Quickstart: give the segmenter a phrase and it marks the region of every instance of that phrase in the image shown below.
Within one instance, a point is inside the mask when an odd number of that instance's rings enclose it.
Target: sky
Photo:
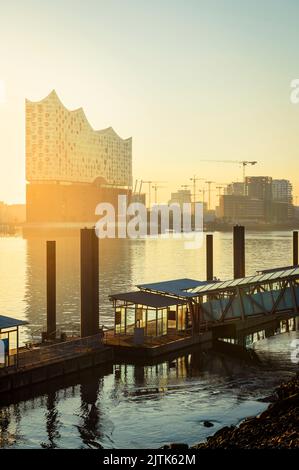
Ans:
[[[133,179],[160,181],[159,201],[167,201],[171,192],[190,182],[192,175],[202,178],[197,187],[203,187],[208,179],[220,184],[242,180],[242,169],[238,164],[216,163],[211,160],[258,160],[258,165],[247,169],[247,175],[263,175],[290,179],[294,186],[294,193],[299,195],[298,155],[299,141],[299,106],[290,102],[290,82],[299,76],[298,50],[299,46],[299,2],[295,0],[101,0],[11,0],[0,4],[0,200],[12,203],[25,201],[25,99],[41,100],[54,88],[68,109],[83,108],[90,123],[96,130],[112,126],[122,138],[133,137]],[[213,183],[213,202],[217,201]]]

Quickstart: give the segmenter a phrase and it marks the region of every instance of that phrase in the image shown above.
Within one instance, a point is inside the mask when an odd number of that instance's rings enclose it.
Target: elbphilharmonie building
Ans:
[[[132,185],[132,138],[122,139],[111,127],[101,130],[94,130],[89,123],[82,108],[70,111],[62,103],[54,90],[46,98],[37,102],[26,100],[26,142],[27,222],[35,223],[60,222],[91,222],[96,220],[95,207],[100,202],[107,202],[116,203],[118,194],[130,194]]]

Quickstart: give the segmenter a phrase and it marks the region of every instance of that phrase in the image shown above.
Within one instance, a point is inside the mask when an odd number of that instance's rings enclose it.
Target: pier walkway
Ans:
[[[0,368],[0,392],[8,392],[25,386],[29,386],[58,377],[62,377],[69,374],[78,372],[88,368],[110,363],[113,359],[113,351],[103,343],[103,336],[101,333],[90,337],[80,338],[69,338],[67,341],[54,343],[50,345],[42,344],[33,345],[32,349],[19,348],[17,360],[15,360],[13,366]],[[13,349],[9,353],[14,354]]]
[[[260,317],[266,317],[269,319],[276,314],[298,315],[299,297],[299,266],[286,268],[263,271],[259,272],[257,275],[226,281],[213,282],[204,286],[200,286],[189,290],[186,294],[188,298],[195,329],[199,330],[204,323],[211,327],[228,321],[233,322],[244,321]]]
[[[169,323],[175,321],[177,328],[183,330],[183,324],[188,324],[192,335],[199,335],[220,326],[233,323],[237,327],[263,323],[282,316],[282,318],[297,316],[299,311],[299,266],[293,266],[257,272],[256,275],[225,281],[197,281],[190,279],[181,279],[155,283],[138,285],[138,291],[124,294],[115,294],[110,296],[115,308],[115,330],[116,334],[128,336],[132,327],[128,328],[128,319],[135,311],[135,328],[143,327],[146,335],[148,327],[148,312],[149,306],[146,300],[146,295],[151,295],[151,305],[155,305],[153,299],[157,296],[157,305],[164,308],[156,309],[157,331],[161,331],[161,336],[169,333]],[[159,321],[162,325],[166,325],[164,329],[159,326]],[[164,295],[165,301],[160,300]],[[134,299],[139,299],[136,303]]]

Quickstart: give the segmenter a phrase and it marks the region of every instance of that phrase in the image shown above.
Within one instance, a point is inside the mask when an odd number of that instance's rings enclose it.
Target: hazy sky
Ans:
[[[295,186],[295,194],[299,194],[298,158],[299,128],[299,105],[290,104],[290,80],[299,77],[299,27],[299,0],[105,0],[9,0],[0,4],[0,80],[4,81],[6,90],[5,103],[0,104],[0,200],[11,202],[25,201],[24,99],[39,100],[55,88],[63,103],[70,109],[82,107],[94,128],[113,127],[123,137],[133,136],[133,162],[134,178],[168,181],[168,189],[160,190],[160,200],[168,199],[168,192],[188,182],[193,174],[222,183],[242,178],[242,170],[238,165],[201,163],[199,159],[258,159],[259,165],[247,171],[251,174],[290,178]]]

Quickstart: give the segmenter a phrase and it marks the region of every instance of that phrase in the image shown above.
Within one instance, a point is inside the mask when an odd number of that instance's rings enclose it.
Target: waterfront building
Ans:
[[[265,216],[265,209],[263,200],[250,198],[249,196],[239,195],[221,195],[220,200],[219,207],[217,211],[218,216],[224,220],[239,223],[237,222],[243,221],[260,222],[264,220]]]
[[[189,190],[179,190],[176,192],[171,193],[171,198],[169,201],[169,205],[174,204],[179,204],[182,210],[184,202],[185,203],[187,203],[191,204],[191,191]]]
[[[225,189],[225,194],[229,195],[233,195],[240,196],[244,195],[245,190],[244,189],[244,182],[233,182],[229,184],[228,184],[226,188]]]
[[[229,184],[225,195],[220,196],[219,207],[217,210],[217,216],[225,220],[237,223],[241,222],[270,223],[284,223],[293,217],[293,211],[291,185],[287,180],[274,180],[270,177],[246,177],[245,184],[245,189],[246,195],[238,194],[241,193],[241,187],[235,186],[236,183]]]
[[[95,207],[100,202],[110,202],[115,203],[119,194],[130,194],[132,185],[132,138],[122,139],[111,127],[101,130],[94,130],[89,123],[82,108],[70,111],[60,101],[54,90],[46,98],[37,102],[26,100],[26,174],[27,186],[26,191],[27,213],[27,222],[75,222],[96,220]]]
[[[245,194],[252,198],[270,201],[272,200],[272,177],[264,176],[249,176],[245,178]]]
[[[292,203],[293,199],[292,189],[292,185],[290,181],[285,179],[273,179],[272,184],[272,194],[273,200],[285,202]]]
[[[0,202],[0,224],[21,224],[25,222],[26,218],[26,209],[25,204],[5,204],[4,202]]]
[[[292,185],[290,181],[285,179],[273,179],[272,184],[272,191],[273,203],[278,207],[284,207],[283,211],[284,215],[283,214],[284,218],[291,219],[294,217],[293,196],[293,190]]]

